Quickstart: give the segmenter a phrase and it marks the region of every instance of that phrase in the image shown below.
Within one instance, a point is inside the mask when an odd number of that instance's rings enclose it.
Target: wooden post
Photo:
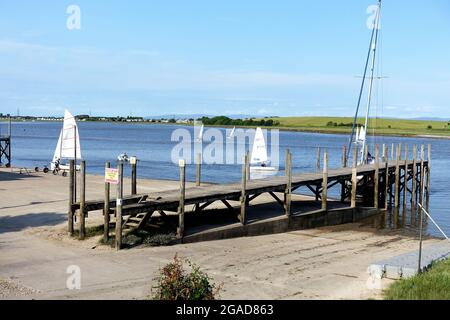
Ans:
[[[180,160],[179,162],[180,176],[180,195],[178,211],[179,219],[178,236],[181,240],[184,236],[185,214],[185,165],[185,160]]]
[[[382,144],[382,161],[383,163],[386,162],[386,144]]]
[[[286,154],[287,159],[286,164],[286,181],[286,186],[284,202],[285,202],[285,214],[288,216],[292,215],[291,214],[291,203],[292,183],[292,156],[289,150],[288,150]]]
[[[80,183],[80,204],[79,215],[80,219],[79,228],[79,238],[80,240],[84,240],[85,236],[85,197],[86,185],[85,180],[86,176],[85,171],[85,160],[81,161],[81,165],[80,170],[81,170]]]
[[[408,161],[409,156],[408,152],[409,152],[408,144],[405,144],[405,163],[404,172],[403,191],[403,211],[405,212],[407,205],[407,198],[408,180],[409,171],[408,164],[409,159]]]
[[[201,153],[197,153],[196,160],[196,186],[200,186],[201,184],[201,171],[202,155]]]
[[[427,175],[426,182],[427,180],[426,195],[426,203],[427,211],[429,208],[430,193],[431,185],[431,144],[428,144],[428,155],[427,160],[428,158],[427,169]]]
[[[327,210],[327,201],[328,181],[328,153],[326,150],[324,154],[323,167],[323,173],[322,192],[322,210]]]
[[[420,203],[423,208],[424,206],[424,193],[425,183],[424,179],[425,175],[424,170],[425,152],[425,147],[422,143],[421,148],[421,154],[420,173]]]
[[[342,167],[345,168],[346,168],[348,164],[347,157],[347,146],[344,145],[343,147],[342,154]]]
[[[395,160],[395,152],[394,154],[395,150],[395,145],[396,144],[392,143],[391,150],[391,160]]]
[[[116,214],[115,237],[115,242],[116,250],[120,250],[122,246],[122,216],[123,194],[123,163],[121,160],[118,165],[118,182],[117,186],[116,205]]]
[[[319,146],[317,149],[317,157],[316,168],[317,172],[319,172],[321,167],[321,149]]]
[[[132,172],[131,173],[131,195],[136,195],[137,193],[137,161],[136,157],[131,157],[130,160]]]
[[[356,203],[357,183],[357,154],[358,150],[356,146],[354,149],[353,159],[352,174],[352,179],[351,200],[351,207],[354,208],[356,207]]]
[[[69,236],[73,236],[74,232],[74,212],[73,208],[74,200],[74,177],[75,164],[74,160],[70,160],[69,165],[69,196],[68,217],[68,232]]]
[[[110,183],[109,183],[105,181],[104,200],[104,207],[103,211],[104,219],[104,236],[103,234],[104,243],[107,243],[109,240],[109,233],[110,213],[110,208],[109,204],[110,200]],[[110,168],[110,163],[108,160],[105,164],[105,171]]]
[[[379,147],[377,143],[375,146],[375,164],[374,183],[374,207],[377,209],[379,209]]]
[[[413,159],[412,178],[412,183],[411,202],[411,208],[414,210],[416,207],[416,202],[417,182],[417,146],[415,145],[413,145]]]
[[[364,154],[364,160],[363,164],[368,164],[368,159],[369,149],[367,144],[365,145]]]
[[[347,153],[347,146],[344,145],[343,147],[342,154],[342,166],[343,168],[347,168],[348,164]],[[346,181],[344,179],[341,183],[341,202],[344,202],[345,200],[346,185]]]
[[[395,179],[395,184],[394,203],[394,207],[397,208],[399,207],[399,192],[400,182],[399,184],[400,178],[400,145],[397,145],[396,160]]]
[[[248,152],[244,157],[243,161],[242,170],[242,176],[241,193],[240,202],[241,206],[240,211],[240,220],[243,226],[244,225],[246,224],[246,199],[246,191],[247,177],[248,159],[249,157]]]
[[[387,211],[389,207],[389,164],[387,160],[385,163],[385,181],[384,196],[385,202],[384,207]],[[386,147],[386,152],[388,149],[388,147]]]

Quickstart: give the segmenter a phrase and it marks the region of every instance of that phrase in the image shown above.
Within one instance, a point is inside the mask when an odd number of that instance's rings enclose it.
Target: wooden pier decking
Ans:
[[[403,195],[405,205],[407,193],[411,195],[411,200],[413,207],[417,200],[418,196],[422,197],[425,191],[428,197],[429,183],[429,159],[425,160],[423,146],[421,152],[421,159],[401,160],[400,146],[397,150],[397,160],[376,161],[375,164],[340,168],[329,170],[326,162],[322,172],[292,174],[288,162],[285,175],[256,180],[248,180],[248,166],[243,164],[243,178],[241,183],[235,183],[215,185],[203,185],[185,188],[184,166],[180,171],[181,180],[179,189],[148,194],[137,194],[125,196],[118,201],[109,198],[109,185],[105,187],[105,199],[99,200],[86,200],[82,189],[80,195],[81,199],[77,202],[71,200],[69,204],[69,233],[73,233],[73,217],[77,211],[80,218],[80,228],[84,228],[84,220],[90,211],[103,210],[105,218],[105,239],[109,236],[110,215],[116,218],[116,234],[122,234],[125,225],[130,224],[135,228],[140,228],[144,226],[155,211],[165,216],[165,211],[177,212],[179,216],[178,237],[183,240],[184,234],[184,214],[186,206],[193,205],[195,211],[202,211],[213,203],[221,201],[233,214],[238,215],[243,226],[247,225],[245,211],[252,201],[261,195],[267,193],[271,195],[275,201],[281,205],[287,218],[292,214],[290,205],[292,193],[303,187],[312,192],[316,199],[322,201],[322,210],[327,211],[327,190],[335,186],[339,186],[341,195],[340,201],[347,204],[347,208],[354,208],[360,203],[376,209],[394,206],[399,208],[400,204],[399,198]],[[239,201],[238,205],[233,206],[229,201]],[[121,237],[116,237],[116,245],[121,246],[121,239],[117,245],[117,239]]]

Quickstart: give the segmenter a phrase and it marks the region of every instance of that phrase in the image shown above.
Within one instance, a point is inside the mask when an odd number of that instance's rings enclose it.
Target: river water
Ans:
[[[89,122],[80,122],[79,126],[82,154],[87,164],[87,173],[102,174],[105,161],[114,161],[121,152],[136,156],[139,160],[138,177],[177,180],[179,172],[172,152],[179,141],[170,141],[174,130],[187,130],[194,136],[193,128],[172,125]],[[369,137],[369,144],[409,144],[410,158],[412,158],[412,144],[431,144],[432,150],[430,213],[445,232],[450,235],[450,189],[447,185],[450,181],[450,140],[441,139],[390,137]],[[42,167],[49,164],[54,152],[62,124],[61,122],[19,122],[12,125],[12,143],[13,163],[15,167]],[[279,132],[279,151],[280,175],[284,167],[284,150],[289,148],[293,157],[293,172],[310,172],[316,170],[316,151],[318,147],[328,150],[330,168],[336,168],[341,165],[342,147],[348,143],[348,136],[310,133],[288,132]],[[241,166],[237,162],[227,164],[207,164],[202,166],[202,180],[215,183],[238,182],[241,177]],[[195,180],[195,169],[193,165],[187,165],[187,179]],[[439,235],[437,230],[431,223],[426,226],[430,234]],[[251,138],[245,142],[245,150],[250,149]],[[331,195],[337,195],[338,188],[331,190]],[[225,129],[218,129],[222,132],[226,140]],[[268,134],[268,142],[275,141]],[[206,136],[209,129],[205,129]],[[205,148],[209,144],[203,143]],[[226,157],[226,149],[223,156]]]

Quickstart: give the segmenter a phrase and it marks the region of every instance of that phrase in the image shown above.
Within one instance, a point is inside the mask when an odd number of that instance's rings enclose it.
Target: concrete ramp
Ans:
[[[368,268],[368,272],[372,278],[378,279],[385,278],[397,280],[411,277],[417,274],[418,270],[419,248],[415,251],[397,256],[378,262],[371,264]],[[422,255],[421,271],[427,270],[432,264],[434,262],[450,258],[450,243],[446,240],[439,243],[428,246],[423,248]]]

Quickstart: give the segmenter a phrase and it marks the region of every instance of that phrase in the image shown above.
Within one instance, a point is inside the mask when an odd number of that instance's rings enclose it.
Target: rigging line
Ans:
[[[372,31],[369,47],[366,61],[365,66],[362,83],[361,84],[356,110],[352,127],[352,132],[350,137],[348,146],[347,151],[347,158],[349,158],[352,144],[355,133],[357,119],[364,89],[366,77],[371,55],[372,49],[373,40],[375,36],[376,31],[376,27],[374,27]],[[381,4],[381,0],[379,0],[379,4]]]

